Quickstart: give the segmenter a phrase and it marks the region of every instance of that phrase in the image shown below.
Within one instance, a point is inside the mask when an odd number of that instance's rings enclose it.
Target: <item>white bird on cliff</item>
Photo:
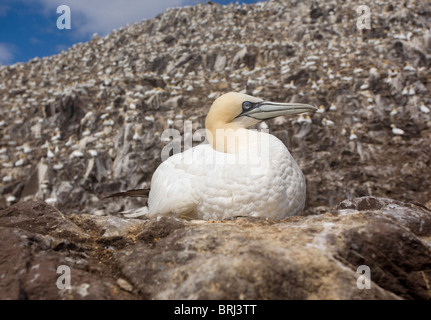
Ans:
[[[218,220],[241,216],[265,217],[279,219],[289,216],[301,214],[305,204],[306,190],[305,179],[301,170],[283,143],[272,134],[247,129],[262,121],[284,115],[297,114],[317,110],[313,105],[294,103],[278,103],[266,101],[244,94],[232,92],[223,95],[215,100],[206,118],[205,124],[208,144],[202,144],[172,156],[160,164],[153,175],[149,195],[147,190],[132,190],[118,193],[108,196],[148,196],[148,206],[129,211],[130,216],[145,215],[149,217],[162,216],[174,216],[190,219]]]

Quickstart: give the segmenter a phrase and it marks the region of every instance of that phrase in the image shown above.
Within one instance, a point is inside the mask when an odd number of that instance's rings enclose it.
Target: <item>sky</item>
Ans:
[[[202,0],[62,0],[0,0],[0,65],[7,65],[19,62],[26,62],[35,57],[42,57],[56,54],[67,49],[76,43],[89,41],[94,33],[104,36],[128,23],[138,22],[144,19],[150,19],[163,12],[170,7],[178,7],[207,2]],[[62,5],[70,7],[70,29],[67,28],[67,12],[60,10],[57,14],[57,8]],[[254,3],[260,0],[231,1],[227,0],[211,0],[215,3],[226,4],[233,2],[246,3]],[[62,29],[57,28],[58,22]]]

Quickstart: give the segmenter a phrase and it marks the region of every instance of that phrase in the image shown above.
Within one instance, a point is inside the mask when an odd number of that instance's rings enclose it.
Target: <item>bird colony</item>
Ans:
[[[357,1],[282,1],[278,0],[246,5],[232,4],[224,6],[210,3],[171,9],[153,19],[126,26],[104,37],[94,35],[89,42],[77,44],[55,56],[35,58],[27,62],[0,67],[0,209],[22,200],[41,199],[67,213],[82,212],[100,215],[115,214],[122,210],[144,205],[140,199],[103,199],[107,194],[129,189],[148,187],[154,171],[161,162],[161,151],[172,138],[164,134],[168,128],[183,134],[185,121],[191,121],[193,132],[204,127],[205,117],[213,101],[222,94],[231,91],[241,92],[272,101],[309,103],[319,107],[315,114],[286,116],[262,122],[258,128],[267,129],[286,144],[301,168],[307,180],[306,214],[319,213],[345,199],[365,195],[380,196],[425,204],[431,199],[431,7],[422,1],[369,2],[371,28],[358,30]]]

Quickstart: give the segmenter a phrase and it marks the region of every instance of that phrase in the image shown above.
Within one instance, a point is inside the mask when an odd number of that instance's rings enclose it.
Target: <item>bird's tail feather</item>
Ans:
[[[124,217],[129,218],[134,218],[142,216],[148,215],[149,209],[148,211],[148,207],[143,207],[136,209],[132,209],[120,212],[121,213],[122,213]]]

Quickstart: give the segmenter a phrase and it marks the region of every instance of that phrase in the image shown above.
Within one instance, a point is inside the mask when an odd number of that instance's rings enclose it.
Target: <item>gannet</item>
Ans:
[[[350,130],[349,140],[352,141],[357,139],[357,136],[354,132],[354,130]]]
[[[430,109],[426,106],[425,105],[423,101],[421,101],[419,108],[422,113],[430,113]]]
[[[15,163],[15,167],[18,167],[23,166],[25,161],[22,154],[19,155],[19,161],[18,159]]]
[[[392,132],[395,135],[404,135],[405,131],[404,133],[404,130],[401,129],[396,127],[394,124],[391,124]]]
[[[54,158],[55,156],[55,155],[48,146],[47,155],[47,157],[50,158]]]
[[[221,96],[214,101],[206,118],[205,126],[208,143],[199,145],[183,152],[175,154],[160,164],[153,175],[146,207],[129,211],[129,216],[145,215],[151,217],[170,215],[188,219],[221,220],[241,216],[266,217],[274,219],[281,219],[288,216],[301,214],[305,204],[306,190],[305,179],[301,170],[283,143],[276,137],[268,133],[249,129],[252,126],[262,121],[284,115],[297,114],[317,110],[313,105],[297,103],[278,103],[266,101],[246,94],[231,92]],[[131,190],[107,196],[145,196],[145,190]]]
[[[333,121],[326,118],[323,118],[321,122],[323,124],[321,125],[328,126],[333,126],[335,123]]]
[[[316,112],[317,113],[321,113],[319,114],[325,113],[325,107],[322,105],[320,105]]]

